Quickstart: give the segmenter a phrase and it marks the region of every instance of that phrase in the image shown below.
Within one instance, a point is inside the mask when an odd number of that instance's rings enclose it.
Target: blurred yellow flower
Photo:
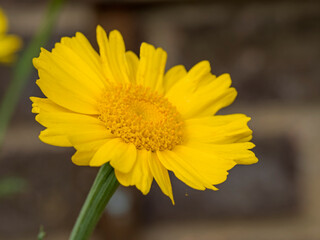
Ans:
[[[77,150],[71,159],[77,165],[100,166],[108,162],[114,167],[117,179],[124,186],[135,185],[144,195],[149,192],[153,179],[157,182],[163,193],[173,199],[172,189],[168,171],[172,171],[176,177],[192,188],[200,190],[210,189],[217,190],[216,185],[225,181],[229,170],[237,164],[252,164],[258,161],[251,149],[255,145],[251,143],[252,131],[246,126],[250,118],[242,114],[236,114],[221,116],[216,115],[217,111],[233,102],[237,94],[235,88],[230,88],[231,82],[229,74],[224,74],[218,77],[212,76],[209,61],[202,61],[188,71],[181,65],[175,66],[165,73],[165,67],[167,55],[165,51],[142,42],[139,59],[135,53],[126,50],[121,34],[114,29],[108,36],[101,26],[97,26],[97,39],[100,50],[100,55],[95,51],[83,34],[77,33],[73,38],[63,37],[51,52],[42,49],[39,57],[34,59],[34,66],[38,69],[39,79],[37,84],[47,98],[30,97],[33,103],[33,113],[37,113],[36,120],[46,128],[38,137],[44,142],[56,146],[73,147]]]
[[[15,53],[20,49],[22,45],[22,41],[21,40],[18,36],[9,34],[8,36],[7,32],[8,26],[8,22],[6,17],[2,9],[0,7],[0,62],[3,63],[10,63],[14,61],[16,57]]]

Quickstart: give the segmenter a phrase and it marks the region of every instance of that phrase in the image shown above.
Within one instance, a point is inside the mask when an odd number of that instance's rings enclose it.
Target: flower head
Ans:
[[[72,157],[73,164],[88,166],[100,166],[108,162],[114,167],[117,179],[124,186],[135,185],[144,195],[149,192],[153,179],[157,182],[163,193],[173,199],[172,189],[168,171],[172,171],[175,176],[192,188],[203,190],[207,188],[217,190],[216,185],[225,181],[229,170],[237,164],[252,164],[258,161],[251,149],[255,145],[251,143],[252,131],[246,126],[250,118],[242,114],[235,114],[222,116],[216,115],[217,111],[233,102],[237,94],[235,88],[230,88],[231,80],[227,73],[218,77],[212,75],[209,62],[203,60],[188,71],[181,65],[175,66],[165,73],[166,51],[142,42],[139,59],[135,53],[126,50],[121,34],[114,29],[108,36],[102,28],[97,26],[97,38],[100,54],[94,50],[84,35],[78,32],[74,38],[64,37],[51,52],[42,49],[39,57],[34,59],[34,66],[38,69],[39,77],[37,84],[47,98],[30,97],[33,103],[33,112],[37,114],[36,120],[47,128],[38,136],[43,142],[53,145],[67,147],[73,146],[77,151]]]
[[[15,60],[15,53],[21,48],[22,42],[20,38],[14,35],[7,35],[8,22],[6,17],[4,13],[0,7],[0,62],[3,63],[10,63]]]

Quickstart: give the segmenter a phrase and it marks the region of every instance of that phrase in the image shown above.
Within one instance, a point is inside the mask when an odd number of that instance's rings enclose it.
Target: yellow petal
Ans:
[[[212,117],[213,116],[198,118],[188,119],[187,122],[194,124],[202,124],[215,127],[222,126],[223,126],[237,120],[248,117],[244,114],[229,114],[227,115],[219,115]]]
[[[39,113],[36,117],[36,120],[41,124],[46,127],[55,127],[60,126],[68,128],[72,128],[73,126],[77,128],[82,127],[82,129],[87,129],[94,125],[104,126],[103,122],[102,122],[97,118],[92,116],[80,114],[65,112],[41,112],[43,113]]]
[[[98,126],[92,127],[88,130],[85,129],[81,131],[72,130],[68,132],[67,131],[69,141],[71,142],[73,146],[77,146],[81,145],[95,141],[101,140],[105,140],[115,138],[115,136],[108,131],[103,127],[101,127],[97,125]]]
[[[193,140],[206,143],[225,144],[230,143],[247,141],[252,138],[252,132],[247,125],[247,122],[251,119],[243,114],[231,114],[233,115],[219,116],[214,116],[192,119],[185,120],[186,130],[188,133],[188,137]]]
[[[135,53],[131,51],[127,51],[126,53],[126,57],[129,69],[129,73],[130,81],[133,83],[137,82],[136,81],[136,76],[139,63],[139,59]]]
[[[128,173],[132,168],[136,160],[137,151],[134,145],[125,143],[119,138],[115,138],[105,143],[96,153],[90,162],[90,166],[100,166],[110,161],[111,166],[116,170],[120,171],[124,173]]]
[[[46,112],[70,112],[69,110],[60,106],[56,104],[50,100],[46,98],[30,97],[30,100],[33,102],[32,107],[32,113],[39,113],[43,111]]]
[[[63,147],[71,147],[72,145],[69,140],[67,136],[62,133],[61,130],[53,129],[46,129],[40,132],[39,139],[43,142],[51,145]]]
[[[94,78],[92,80],[97,82],[95,83],[99,85],[100,86],[106,86],[106,84],[105,77],[103,76],[101,60],[99,54],[94,50],[92,46],[88,40],[82,33],[78,32],[77,32],[75,36],[76,37],[63,37],[60,42],[64,45],[65,45],[74,51],[80,58],[80,59],[84,60],[87,65],[92,69],[93,73],[92,72],[89,74],[94,74]]]
[[[187,73],[185,67],[182,65],[177,65],[168,70],[165,75],[163,81],[163,87],[165,92],[169,92],[168,91],[170,88],[184,77],[185,77]]]
[[[74,148],[77,150],[81,152],[93,152],[95,154],[100,147],[102,146],[110,140],[109,138],[105,139],[99,139],[87,142],[88,141],[81,142],[83,143],[74,144]],[[71,140],[72,142],[72,139]]]
[[[101,121],[94,117],[78,114],[67,112],[47,112],[43,111],[37,115],[36,119],[39,123],[48,128],[40,134],[40,139],[45,142],[51,144],[58,146],[71,146],[75,144],[82,144],[85,138],[86,141],[104,139],[108,138],[113,137],[107,130]]]
[[[221,145],[217,145],[215,149],[215,152],[220,154],[222,156],[226,156],[233,160],[238,164],[248,165],[253,164],[258,162],[258,160],[254,153],[250,149],[254,148],[255,146],[253,143],[249,142],[244,142],[242,143],[238,143]]]
[[[0,38],[0,61],[5,63],[9,63],[13,62],[16,58],[16,52],[21,48],[22,44],[22,42],[20,38],[14,35],[2,35]]]
[[[33,60],[34,66],[38,69],[38,73],[40,78],[37,82],[43,93],[51,100],[57,104],[70,110],[81,113],[90,114],[98,114],[97,102],[105,88],[107,83],[97,65],[98,60],[92,52],[92,47],[88,44],[85,45],[83,37],[81,34],[77,34],[77,36],[73,38],[63,38],[61,42],[56,44],[54,49],[50,52],[42,49],[39,57]],[[86,51],[81,47],[87,47]],[[68,46],[75,44],[72,48]]]
[[[172,187],[168,172],[167,170],[162,164],[155,153],[152,153],[151,158],[149,158],[149,166],[152,174],[155,180],[164,194],[168,196],[171,200],[173,205],[175,204],[172,191]]]
[[[216,190],[216,188],[211,186],[211,184],[215,185],[224,182],[228,174],[226,171],[234,167],[236,163],[231,159],[223,156],[217,155],[212,152],[204,150],[190,144],[186,145],[180,145],[175,148],[172,152],[165,152],[169,158],[173,159],[170,164],[172,165],[173,172],[176,173],[178,168],[184,168],[184,170],[180,169],[179,171],[186,177],[188,176],[188,181],[192,181],[193,184],[203,185],[203,187],[210,188]]]
[[[85,95],[81,96],[85,90],[77,87],[72,88],[71,86],[67,87],[57,85],[49,81],[55,79],[49,75],[43,75],[48,81],[38,80],[36,83],[44,94],[51,100],[57,104],[72,111],[79,113],[88,114],[98,114],[97,104],[97,100],[89,97]]]
[[[227,74],[222,75],[217,78],[210,73],[210,66],[207,61],[203,61],[194,66],[183,79],[173,86],[168,92],[166,96],[173,105],[177,107],[178,110],[185,119],[208,116],[214,115],[218,110],[231,104],[234,100],[237,94],[235,88],[230,88],[231,82],[230,76]]]
[[[236,164],[236,162],[228,158],[224,158],[224,156],[215,155],[210,152],[207,152],[202,149],[196,148],[190,144],[189,146],[181,145],[175,148],[173,152],[179,161],[183,161],[184,165],[191,166],[190,170],[198,173],[201,179],[199,180],[202,182],[203,186],[210,189],[217,190],[217,188],[211,185],[216,185],[221,183],[225,181],[227,177],[228,173],[227,171],[234,167]],[[193,176],[196,176],[196,173],[192,173]]]
[[[73,163],[79,166],[89,166],[89,163],[95,153],[96,152],[90,151],[85,152],[81,151],[76,151],[76,152],[72,157],[71,159]]]
[[[140,59],[137,74],[136,80],[138,84],[142,85],[160,93],[164,92],[163,91],[162,82],[163,84],[163,77],[166,63],[167,55],[163,49],[159,48],[155,49],[152,45],[146,43],[142,43],[140,50]]]
[[[246,165],[253,164],[258,162],[258,160],[255,155],[250,149],[254,148],[255,146],[253,143],[249,142],[242,142],[226,144],[211,144],[203,143],[195,141],[189,141],[187,144],[189,147],[194,148],[207,153],[216,157],[219,158],[227,159],[235,161],[238,164],[242,164]]]
[[[186,184],[191,187],[195,189],[201,190],[205,190],[205,187],[203,182],[202,177],[198,172],[185,162],[181,159],[176,154],[171,151],[165,150],[167,151],[158,151],[157,154],[161,163],[162,163],[165,168],[173,172],[176,176],[178,178]]]
[[[118,180],[122,185],[127,186],[131,186],[135,185],[145,196],[150,190],[150,188],[152,183],[153,177],[149,168],[149,164],[148,161],[149,161],[151,157],[151,153],[150,151],[142,150],[138,150],[137,153],[137,158],[134,165],[131,170],[130,172],[126,173],[121,172],[117,170],[115,170],[115,174]]]
[[[125,45],[122,37],[119,31],[115,30],[111,31],[109,35],[109,40],[106,33],[102,27],[99,24],[97,27],[97,41],[99,46],[103,69],[106,77],[110,82],[117,83],[130,83],[129,76],[130,70],[126,58],[125,49]]]

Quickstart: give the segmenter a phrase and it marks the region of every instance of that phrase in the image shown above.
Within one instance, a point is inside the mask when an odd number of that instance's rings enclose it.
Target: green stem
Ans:
[[[92,186],[90,191],[74,226],[69,240],[87,240],[90,236],[93,231],[103,212],[108,202],[116,190],[119,184],[115,176],[113,168],[107,163],[101,167]]]
[[[49,38],[59,13],[62,6],[65,0],[51,0],[46,17],[41,28],[31,41],[29,45],[21,55],[16,64],[13,74],[13,78],[1,102],[0,107],[0,149],[4,139],[5,133],[8,125],[13,114],[21,94],[33,69],[32,62],[33,58],[39,55],[40,48],[47,42]]]

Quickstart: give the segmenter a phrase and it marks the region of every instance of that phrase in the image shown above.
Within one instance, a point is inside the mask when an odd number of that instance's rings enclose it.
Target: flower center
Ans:
[[[106,90],[99,104],[100,118],[105,124],[107,128],[113,134],[120,138],[127,143],[133,143],[137,149],[145,149],[149,151],[156,151],[171,150],[177,145],[182,143],[184,123],[176,108],[165,98],[161,95],[142,86],[136,85],[124,85],[120,84],[111,87]]]

